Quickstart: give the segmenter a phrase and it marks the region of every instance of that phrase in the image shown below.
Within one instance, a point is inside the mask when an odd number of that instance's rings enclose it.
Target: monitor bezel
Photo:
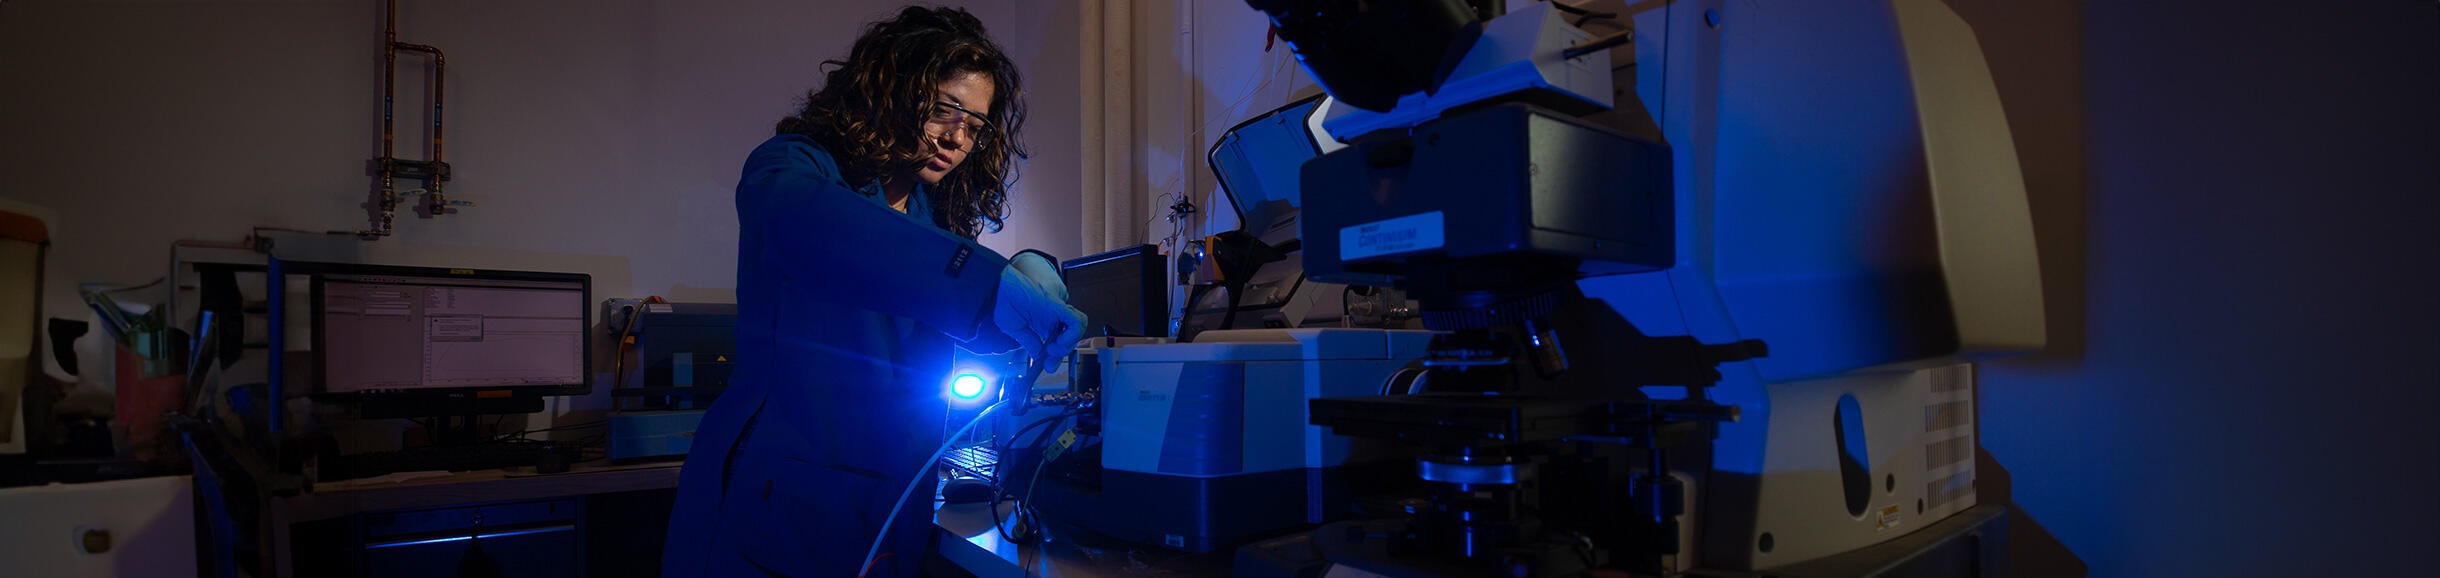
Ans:
[[[310,351],[317,358],[311,373],[314,397],[342,399],[372,399],[551,396],[581,396],[590,394],[593,388],[594,324],[591,274],[576,273],[336,263],[310,263],[290,261],[283,263],[284,275],[304,275],[309,281],[307,316],[311,327]],[[326,281],[332,275],[418,277],[488,281],[575,282],[580,286],[584,333],[581,343],[582,367],[577,382],[570,384],[417,388],[364,391],[331,391],[328,381],[327,334],[323,312]]]

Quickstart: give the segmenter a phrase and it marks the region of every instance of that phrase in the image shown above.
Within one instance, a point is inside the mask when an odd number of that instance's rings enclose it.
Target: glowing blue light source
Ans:
[[[978,375],[971,373],[957,375],[951,382],[951,393],[959,399],[975,399],[983,393],[984,387],[984,380]]]

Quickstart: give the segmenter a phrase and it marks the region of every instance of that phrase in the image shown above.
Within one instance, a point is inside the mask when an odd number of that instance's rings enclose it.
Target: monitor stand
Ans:
[[[518,395],[491,398],[467,396],[385,395],[363,399],[358,411],[366,419],[437,418],[431,446],[368,454],[323,456],[319,479],[332,480],[359,478],[398,472],[437,470],[460,471],[532,465],[545,472],[564,468],[569,454],[558,443],[498,443],[480,429],[480,415],[537,413],[545,409],[540,396]]]
[[[541,397],[528,395],[489,398],[454,396],[393,396],[387,399],[367,400],[359,407],[363,419],[438,418],[434,446],[453,447],[476,445],[486,440],[487,436],[478,430],[478,415],[527,414],[544,411],[545,405]]]

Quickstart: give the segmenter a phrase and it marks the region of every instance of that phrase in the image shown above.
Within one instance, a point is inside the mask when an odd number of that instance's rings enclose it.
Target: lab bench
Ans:
[[[187,447],[193,461],[205,577],[366,577],[460,575],[461,568],[496,567],[506,576],[652,576],[658,573],[662,540],[679,476],[678,462],[632,465],[592,462],[575,464],[563,473],[539,474],[527,467],[444,473],[414,473],[317,484],[271,471],[245,452],[207,451],[190,436]]]

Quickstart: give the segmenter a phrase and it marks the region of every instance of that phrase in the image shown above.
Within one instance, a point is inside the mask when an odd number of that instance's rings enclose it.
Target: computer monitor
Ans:
[[[543,273],[361,266],[312,276],[314,348],[321,356],[318,381],[324,393],[392,393],[491,390],[554,395],[581,394],[589,391],[588,352],[589,276],[578,274]]]
[[[1083,336],[1090,337],[1107,335],[1118,336],[1168,337],[1164,263],[1156,246],[1145,244],[1070,260],[1062,264],[1070,294],[1070,304],[1088,316],[1088,325]]]
[[[349,403],[363,419],[541,412],[543,396],[580,395],[590,392],[590,276],[583,274],[305,262],[274,259],[270,269],[276,279],[303,281],[306,295],[290,295],[295,289],[272,291],[273,344],[272,394],[301,389],[319,400]],[[284,328],[311,328],[305,336]],[[293,348],[281,344],[299,342],[308,347]],[[304,324],[283,320],[303,316]]]

